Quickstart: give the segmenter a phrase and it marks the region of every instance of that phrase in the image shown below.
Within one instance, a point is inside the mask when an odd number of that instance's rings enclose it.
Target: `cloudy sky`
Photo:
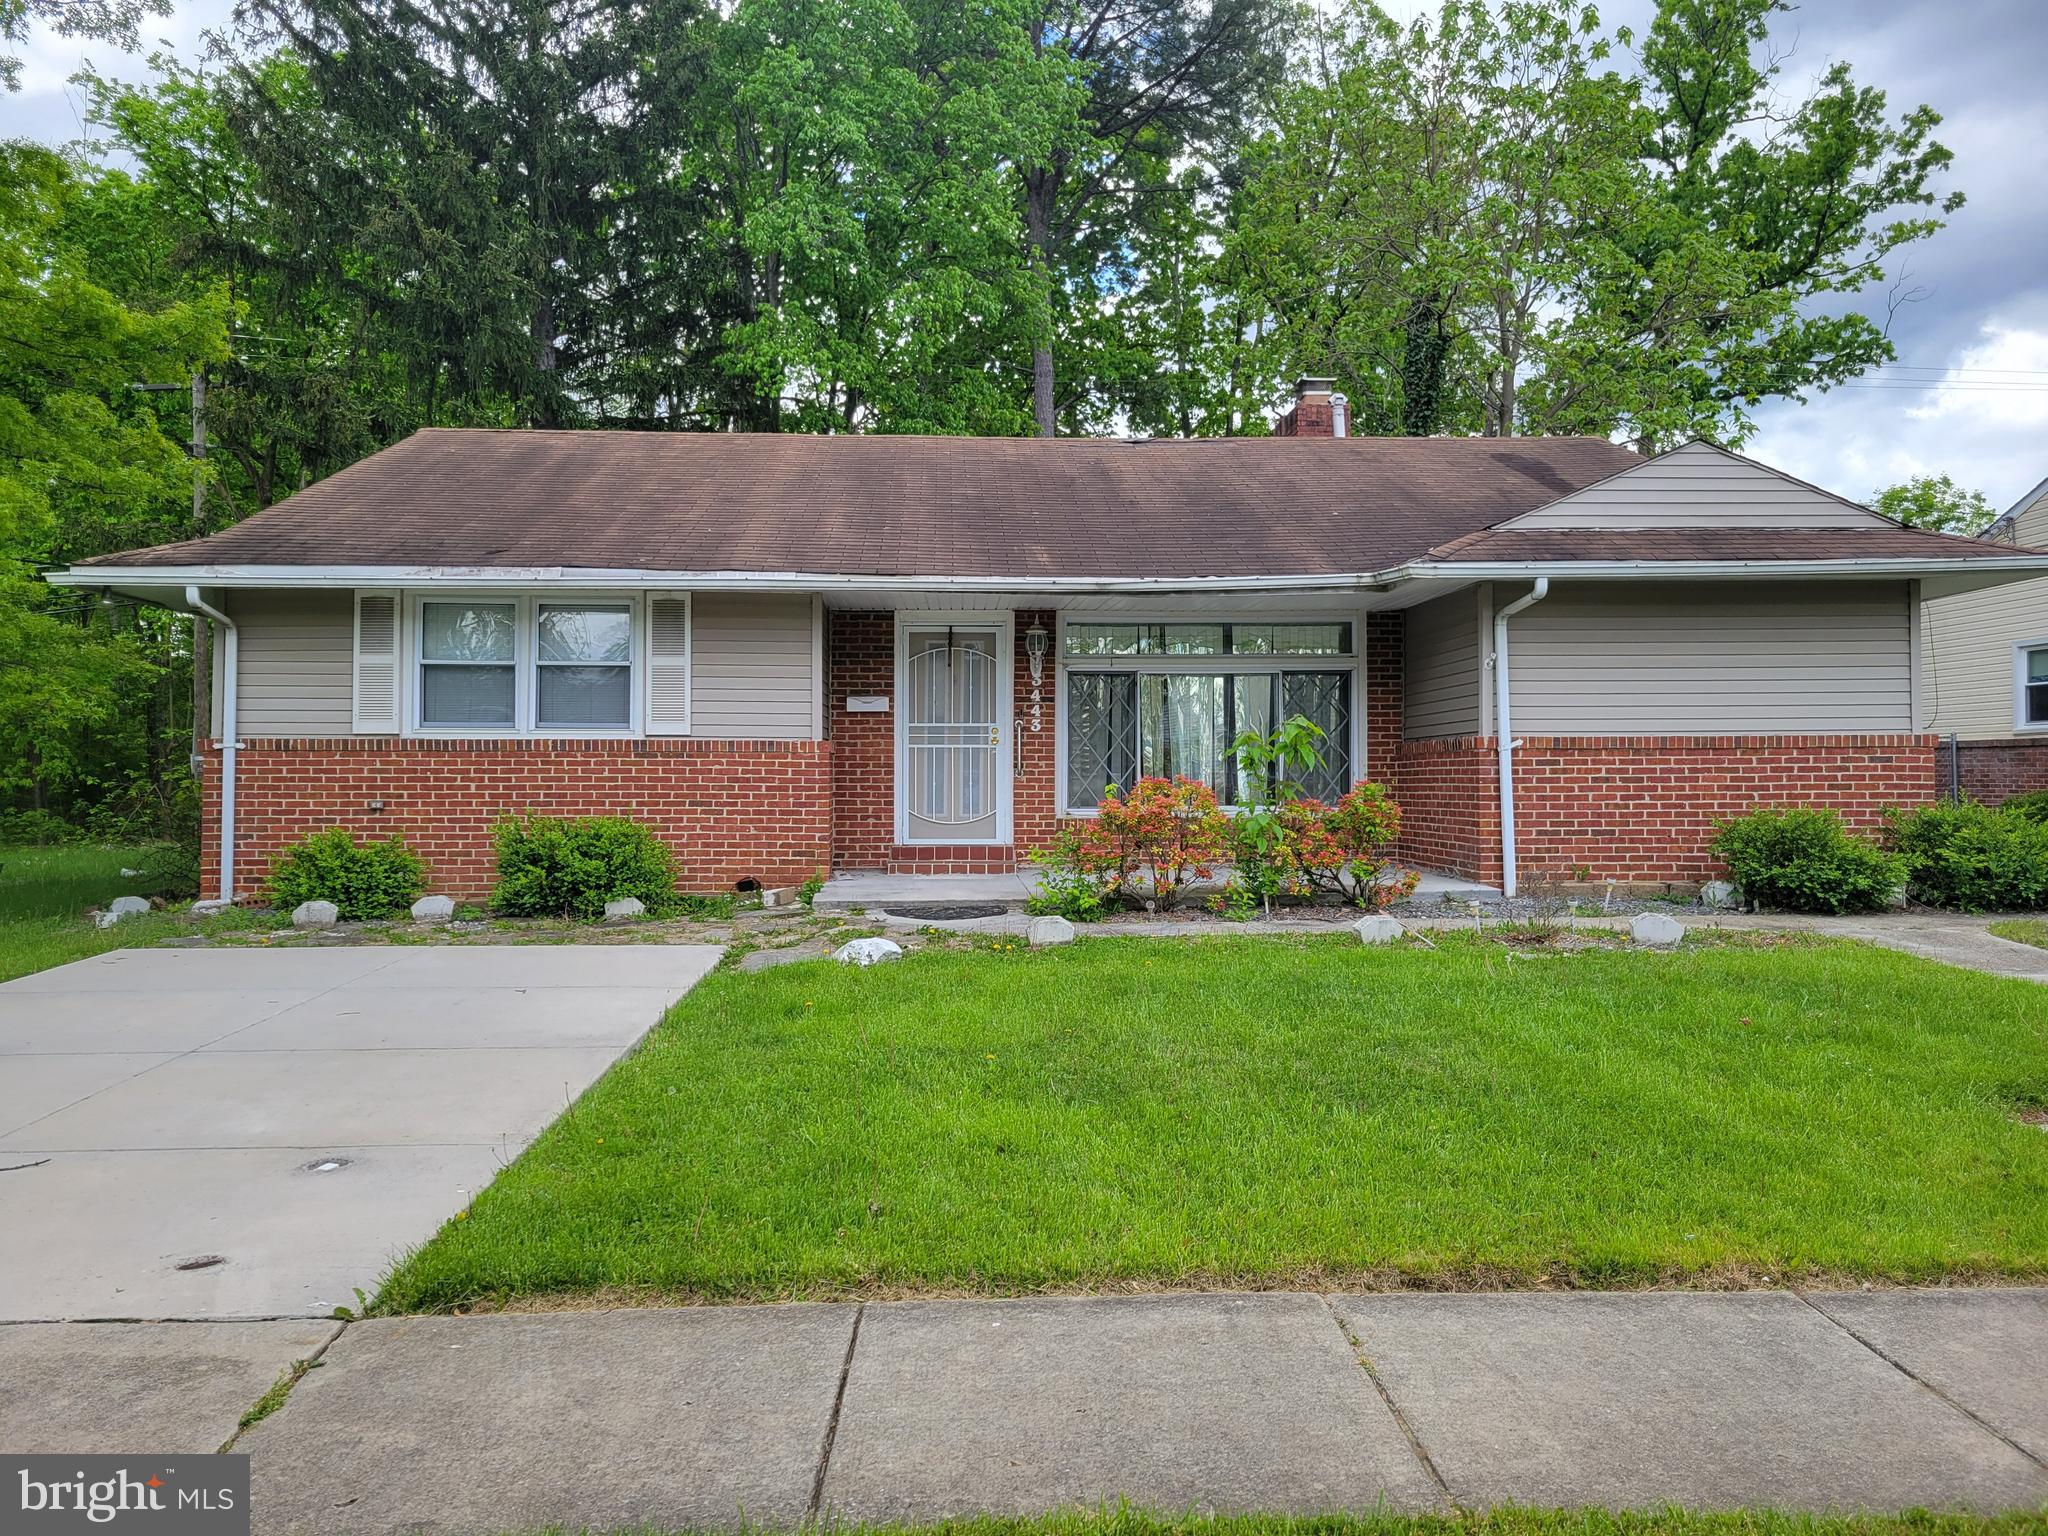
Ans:
[[[1797,93],[1836,59],[1851,62],[1860,81],[1884,88],[1897,111],[1925,100],[1945,115],[1940,137],[1957,155],[1949,184],[1967,193],[1967,204],[1938,236],[1911,249],[1895,280],[1919,295],[1891,320],[1898,365],[1804,404],[1766,406],[1748,452],[1855,499],[1914,473],[1946,473],[1985,492],[2001,511],[2048,475],[2048,119],[2040,66],[2048,56],[2048,0],[1803,0],[1774,33],[1790,49],[1784,88]],[[0,134],[66,142],[82,133],[82,101],[66,81],[88,54],[103,67],[139,76],[142,66],[111,51],[38,34],[24,51],[23,90],[0,99]],[[148,30],[188,60],[196,55],[201,31],[224,24],[232,0],[176,0],[177,10]],[[1641,27],[1655,0],[1607,0],[1603,20]],[[1396,14],[1412,14],[1419,0],[1395,0]],[[1885,293],[1865,296],[1883,314]]]

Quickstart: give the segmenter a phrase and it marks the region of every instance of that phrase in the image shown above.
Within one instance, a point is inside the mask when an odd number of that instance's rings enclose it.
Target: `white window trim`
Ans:
[[[1017,750],[1014,698],[1015,614],[1006,612],[897,610],[894,615],[893,668],[892,777],[894,784],[893,840],[897,846],[1007,847],[1014,842],[1015,757]],[[997,816],[994,836],[987,839],[958,838],[914,840],[909,837],[906,686],[909,634],[910,630],[949,627],[995,631],[998,690],[997,706]]]
[[[2048,732],[2048,720],[2030,722],[2027,718],[2028,656],[2035,651],[2048,651],[2048,637],[2015,643],[2013,661],[2014,711],[2014,729],[2016,733],[2033,734]]]
[[[402,735],[409,738],[440,740],[567,740],[636,739],[643,737],[648,635],[643,593],[578,589],[510,591],[501,589],[417,590],[405,592],[401,615],[400,655],[402,660],[400,684]],[[510,603],[515,609],[514,677],[515,681],[514,723],[507,727],[429,725],[420,720],[423,625],[422,608],[428,602]],[[536,722],[538,672],[536,627],[541,606],[581,605],[627,609],[632,629],[628,666],[629,721],[625,727],[575,726],[541,726]],[[686,639],[686,659],[694,652],[694,633]],[[686,610],[686,627],[695,616]]]
[[[1244,612],[1190,614],[1184,611],[1149,610],[1129,613],[1075,612],[1072,621],[1085,625],[1111,624],[1342,623],[1351,625],[1352,649],[1348,655],[1208,655],[1068,656],[1064,648],[1069,613],[1058,614],[1053,641],[1055,724],[1055,794],[1061,818],[1092,819],[1099,814],[1096,807],[1067,805],[1069,736],[1067,679],[1071,672],[1160,673],[1206,672],[1260,674],[1288,671],[1348,672],[1350,679],[1349,761],[1354,782],[1360,776],[1364,747],[1364,647],[1366,624],[1364,611],[1275,615]],[[1243,807],[1223,806],[1225,814],[1237,814]]]

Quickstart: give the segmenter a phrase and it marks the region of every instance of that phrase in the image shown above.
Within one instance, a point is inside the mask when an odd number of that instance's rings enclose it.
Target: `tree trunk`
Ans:
[[[1033,413],[1038,434],[1043,437],[1057,436],[1054,365],[1052,351],[1052,268],[1050,257],[1052,208],[1057,176],[1051,169],[1042,169],[1026,173],[1026,225],[1033,266],[1037,271],[1044,310],[1041,319],[1044,330],[1032,347]]]

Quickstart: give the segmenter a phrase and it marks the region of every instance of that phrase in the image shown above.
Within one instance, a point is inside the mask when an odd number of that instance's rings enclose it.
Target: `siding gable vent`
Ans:
[[[399,599],[395,593],[363,592],[356,593],[353,681],[353,729],[359,733],[396,733],[399,729]]]
[[[648,735],[687,735],[690,728],[689,602],[686,596],[653,596],[647,600],[648,655],[645,730]]]

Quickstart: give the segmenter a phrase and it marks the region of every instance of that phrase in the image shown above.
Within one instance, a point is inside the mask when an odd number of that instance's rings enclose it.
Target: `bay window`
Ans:
[[[1260,787],[1247,782],[1230,746],[1242,731],[1266,733],[1296,714],[1322,728],[1322,764],[1297,776],[1296,786],[1305,796],[1332,801],[1351,787],[1353,676],[1351,623],[1154,623],[1076,622],[1065,625],[1062,647],[1066,709],[1065,801],[1071,811],[1095,808],[1109,784],[1127,789],[1141,777],[1185,777],[1211,785],[1224,805],[1251,804]]]

